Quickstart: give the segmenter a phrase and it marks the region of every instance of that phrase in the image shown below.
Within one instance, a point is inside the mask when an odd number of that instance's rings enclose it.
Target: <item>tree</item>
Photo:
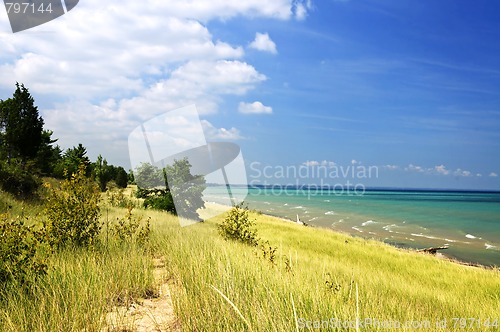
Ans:
[[[191,174],[191,165],[186,158],[181,160],[175,160],[173,164],[161,169],[148,163],[143,163],[137,167],[134,173],[135,180],[138,187],[136,195],[141,198],[145,198],[144,206],[165,210],[188,219],[198,220],[199,217],[196,211],[200,208],[204,208],[204,202],[202,198],[202,192],[206,189],[204,176],[194,175]]]
[[[173,165],[169,165],[163,170],[168,182],[176,208],[176,214],[188,219],[198,220],[199,218],[197,210],[204,207],[203,192],[206,187],[206,182],[203,176],[191,174],[191,165],[186,158],[174,161]]]
[[[42,141],[36,157],[37,162],[37,166],[42,174],[45,175],[50,176],[54,175],[57,164],[61,161],[62,157],[62,152],[61,148],[57,145],[52,145],[59,139],[52,139],[53,131],[49,130],[43,130],[42,135]]]
[[[56,172],[55,172],[58,177],[64,177],[64,173],[66,173],[66,178],[70,178],[72,174],[73,174],[79,171],[79,167],[83,164],[84,172],[86,176],[90,176],[90,160],[87,155],[87,151],[85,147],[80,143],[77,147],[70,148],[65,151],[61,160],[57,166]]]
[[[85,175],[86,167],[83,163],[77,171],[68,178],[62,182],[60,188],[53,188],[47,183],[49,191],[45,209],[45,214],[46,218],[45,227],[50,245],[55,248],[60,248],[68,245],[72,246],[91,247],[97,243],[101,228],[100,215],[100,209],[99,205],[101,196],[96,184]]]
[[[99,155],[96,162],[94,164],[93,171],[101,192],[105,192],[107,183],[111,180],[111,176],[110,167],[107,163],[107,160],[105,159],[100,155]]]
[[[30,94],[27,88],[22,84],[16,83],[16,89],[12,97],[4,101],[0,100],[0,141],[2,145],[2,150],[10,164],[11,158],[19,157],[24,165],[27,161],[36,157],[42,142],[43,119],[39,114],[38,109],[34,104],[34,99]]]
[[[120,166],[118,167],[116,167],[116,175],[114,178],[114,180],[118,187],[122,188],[126,188],[128,184],[128,175],[124,168]]]

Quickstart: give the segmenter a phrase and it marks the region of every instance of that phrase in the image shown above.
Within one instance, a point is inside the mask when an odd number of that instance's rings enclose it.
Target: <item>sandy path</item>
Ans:
[[[174,314],[173,306],[168,285],[165,280],[165,272],[163,259],[154,259],[154,275],[155,281],[159,286],[157,298],[140,300],[136,303],[132,303],[128,308],[124,306],[114,307],[112,311],[105,316],[106,326],[102,331],[105,332],[118,331],[122,332],[131,331],[144,332],[163,331],[180,331],[180,325]]]

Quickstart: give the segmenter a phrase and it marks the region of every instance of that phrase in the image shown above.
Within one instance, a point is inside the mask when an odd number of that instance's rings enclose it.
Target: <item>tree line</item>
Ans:
[[[43,119],[29,90],[22,84],[16,83],[16,88],[12,97],[5,100],[0,99],[0,186],[3,190],[11,193],[18,197],[23,198],[34,196],[42,182],[41,177],[52,177],[62,179],[68,178],[79,170],[82,164],[86,175],[96,180],[101,190],[105,192],[108,182],[114,181],[118,187],[126,188],[130,176],[123,167],[110,165],[100,154],[95,162],[91,162],[87,154],[87,150],[81,143],[63,151],[57,143],[58,139],[53,137],[53,131],[45,128]]]

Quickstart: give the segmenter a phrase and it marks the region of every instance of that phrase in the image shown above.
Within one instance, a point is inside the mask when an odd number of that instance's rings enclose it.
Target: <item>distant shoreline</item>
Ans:
[[[434,256],[437,258],[445,260],[459,265],[490,270],[493,270],[499,267],[485,265],[478,263],[473,263],[458,259],[441,252],[437,252]],[[321,226],[308,224],[303,227],[313,227],[325,231],[341,234],[348,235],[352,237],[356,237],[368,240],[368,238],[364,237],[354,234]],[[293,223],[298,224],[295,220],[254,209],[249,209],[249,211],[259,214],[274,218],[281,221],[289,223]],[[371,239],[390,246],[400,251],[404,251],[419,252],[417,251],[426,248],[417,249],[407,246],[400,246],[386,242],[376,238],[369,238]],[[220,211],[225,211],[232,206],[214,202],[206,202],[205,205],[209,204],[212,209]],[[421,253],[424,255],[430,255],[432,254]]]

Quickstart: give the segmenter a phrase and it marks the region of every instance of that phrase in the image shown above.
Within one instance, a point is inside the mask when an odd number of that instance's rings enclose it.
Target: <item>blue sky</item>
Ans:
[[[378,167],[378,178],[356,179],[369,186],[418,187],[500,190],[500,55],[500,5],[495,1],[388,1],[366,0],[336,1],[248,1],[241,4],[227,4],[222,1],[195,1],[185,4],[181,1],[147,2],[142,6],[130,0],[109,4],[90,0],[81,3],[67,15],[29,31],[12,34],[4,11],[0,13],[0,98],[7,98],[13,91],[15,81],[24,82],[36,98],[48,127],[53,130],[64,148],[83,142],[93,159],[101,152],[111,163],[128,166],[127,136],[135,126],[158,114],[194,103],[200,113],[207,138],[212,141],[229,140],[241,145],[250,179],[256,176],[255,168],[289,166],[302,167]],[[274,179],[287,184],[295,179]]]

